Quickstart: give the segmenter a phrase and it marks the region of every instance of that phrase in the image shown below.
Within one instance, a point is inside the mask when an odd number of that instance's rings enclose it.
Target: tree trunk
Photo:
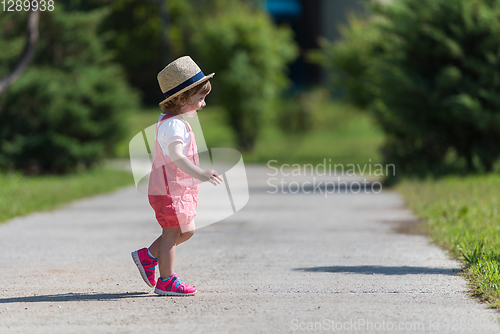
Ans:
[[[26,45],[22,53],[18,62],[12,71],[0,80],[0,95],[6,91],[22,74],[26,69],[29,64],[32,60],[34,56],[36,45],[38,41],[39,35],[38,31],[39,17],[39,11],[35,11],[31,10],[29,15],[27,29]]]

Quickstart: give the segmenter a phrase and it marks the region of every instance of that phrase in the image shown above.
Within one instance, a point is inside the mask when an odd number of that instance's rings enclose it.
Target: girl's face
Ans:
[[[206,95],[200,94],[202,93],[197,93],[190,98],[190,103],[185,105],[180,108],[180,112],[188,117],[194,117],[197,113],[201,109],[206,106],[205,99]]]

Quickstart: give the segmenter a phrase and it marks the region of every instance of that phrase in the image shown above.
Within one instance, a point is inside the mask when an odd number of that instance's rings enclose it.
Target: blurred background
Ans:
[[[355,1],[243,0],[224,1],[171,0],[165,1],[142,0],[56,1],[53,10],[40,12],[37,28],[39,37],[34,46],[34,55],[26,68],[16,81],[0,94],[0,112],[2,151],[0,155],[0,167],[29,174],[64,173],[85,169],[104,159],[128,157],[128,141],[139,131],[155,122],[160,111],[158,104],[163,98],[155,76],[166,64],[183,55],[190,55],[206,73],[217,72],[213,82],[213,91],[207,99],[208,106],[200,115],[208,145],[214,147],[233,147],[244,151],[244,161],[265,163],[271,158],[283,163],[318,163],[330,158],[339,164],[372,162],[381,160],[378,148],[384,136],[368,114],[341,100],[342,94],[331,90],[327,69],[310,59],[309,53],[320,48],[318,43],[321,36],[333,43],[341,37],[338,26],[346,23],[350,12],[366,12],[362,4]],[[29,12],[1,12],[1,76],[7,76],[20,60],[27,43]]]
[[[212,92],[207,99],[208,106],[199,115],[209,147],[233,147],[242,151],[246,162],[265,163],[271,159],[284,163],[323,163],[325,158],[333,164],[396,164],[397,175],[386,175],[385,182],[392,185],[405,175],[418,177],[492,172],[499,169],[500,100],[497,93],[500,83],[498,37],[499,24],[498,1],[482,0],[437,1],[395,0],[391,1],[313,0],[72,0],[58,0],[45,10],[29,11],[29,2],[7,8],[0,12],[0,168],[5,173],[19,173],[23,175],[62,175],[85,172],[107,160],[128,158],[128,143],[135,134],[155,122],[160,111],[158,104],[163,98],[155,76],[166,64],[183,55],[190,55],[206,73],[216,72]]]
[[[474,294],[494,307],[500,307],[500,195],[500,0],[128,0],[46,0],[45,7],[33,12],[31,5],[42,1],[4,1],[0,6],[0,222],[38,210],[51,209],[65,202],[134,184],[129,172],[108,168],[110,160],[128,164],[128,143],[134,135],[156,122],[160,112],[158,104],[163,98],[155,76],[165,65],[181,56],[190,55],[206,73],[216,72],[206,106],[199,115],[208,147],[232,147],[242,151],[245,162],[263,164],[276,159],[273,165],[329,162],[337,165],[394,164],[396,174],[378,175],[387,187],[395,185],[418,216],[426,221],[425,230],[437,244],[462,260]]]

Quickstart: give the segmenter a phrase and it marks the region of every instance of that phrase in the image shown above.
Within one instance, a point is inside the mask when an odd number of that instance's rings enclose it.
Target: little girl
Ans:
[[[154,157],[148,190],[149,202],[155,212],[157,221],[163,229],[162,234],[150,246],[133,252],[132,256],[145,282],[151,287],[155,287],[155,293],[168,296],[179,295],[193,295],[197,291],[195,287],[182,282],[174,271],[175,246],[186,241],[194,234],[195,228],[194,220],[198,198],[199,181],[208,181],[215,185],[219,184],[224,180],[213,170],[202,170],[199,166],[198,153],[194,135],[189,124],[181,116],[194,117],[206,104],[204,100],[211,90],[210,79],[215,73],[205,76],[195,62],[187,55],[174,61],[165,67],[158,75],[159,84],[165,98],[159,105],[163,111],[158,120],[156,126]],[[155,266],[159,263],[160,276],[157,283],[155,279]]]

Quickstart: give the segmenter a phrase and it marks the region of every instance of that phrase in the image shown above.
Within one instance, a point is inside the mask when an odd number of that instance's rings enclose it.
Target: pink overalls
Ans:
[[[175,117],[181,120],[188,128],[190,135],[190,142],[187,157],[194,164],[199,167],[199,161],[195,137],[188,123],[183,119],[174,115],[164,115],[157,123],[155,133],[155,144],[153,165],[149,181],[148,196],[149,202],[155,212],[157,221],[163,228],[176,227],[187,228],[196,215],[196,208],[198,200],[199,184],[199,180],[192,177],[181,170],[167,157],[164,155],[158,142],[158,130],[165,120]]]

